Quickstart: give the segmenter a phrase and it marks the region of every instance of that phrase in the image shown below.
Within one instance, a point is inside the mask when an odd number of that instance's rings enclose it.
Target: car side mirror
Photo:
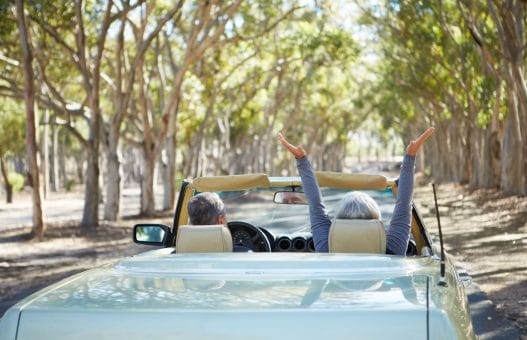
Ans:
[[[173,237],[169,227],[165,225],[161,224],[134,224],[133,240],[135,243],[148,245],[161,246],[170,246],[173,240]]]
[[[275,192],[273,199],[274,204],[275,203],[282,204],[307,204],[307,200],[305,195],[306,194],[302,192],[284,191],[277,191],[279,192]]]

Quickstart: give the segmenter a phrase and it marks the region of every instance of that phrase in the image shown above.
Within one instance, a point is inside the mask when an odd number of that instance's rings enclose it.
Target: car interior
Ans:
[[[203,177],[190,181],[183,181],[175,213],[173,226],[164,228],[169,237],[163,240],[163,245],[175,247],[175,253],[208,252],[281,252],[314,252],[315,248],[309,227],[309,220],[289,224],[304,224],[304,231],[280,232],[272,229],[269,214],[277,221],[284,218],[273,216],[281,209],[298,219],[300,214],[307,220],[307,203],[301,189],[301,180],[297,177],[269,177],[263,174],[229,176]],[[356,220],[334,219],[330,228],[328,243],[330,253],[362,253],[385,254],[386,245],[385,222],[378,220]],[[228,213],[229,221],[227,225],[212,225],[202,226],[188,225],[187,203],[194,195],[208,191],[219,192],[225,202],[243,202],[253,199],[255,206],[251,209],[263,209],[264,204],[271,204],[271,210],[266,210],[260,223],[253,222],[233,208]],[[375,190],[388,193],[393,199],[397,194],[397,181],[378,175],[348,174],[325,172],[317,172],[316,176],[321,188],[329,188],[341,190]],[[411,239],[406,255],[431,255],[430,239],[424,228],[419,215],[414,207],[412,215],[411,229]],[[264,199],[254,193],[262,194],[262,187],[273,195]],[[297,213],[292,210],[301,208],[304,213]]]

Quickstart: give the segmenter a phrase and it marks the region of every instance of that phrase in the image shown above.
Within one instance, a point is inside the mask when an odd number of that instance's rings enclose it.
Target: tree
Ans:
[[[384,57],[378,68],[379,82],[377,88],[383,93],[377,100],[377,109],[395,111],[395,119],[387,114],[379,114],[385,122],[394,122],[401,125],[403,131],[411,132],[413,126],[437,124],[441,138],[437,138],[424,150],[431,155],[432,173],[435,177],[469,184],[472,188],[500,186],[504,191],[525,195],[527,177],[525,173],[527,149],[524,136],[527,132],[526,117],[527,88],[525,84],[523,64],[525,60],[525,5],[523,1],[510,0],[498,3],[490,1],[480,2],[459,0],[455,2],[403,1],[387,1],[375,9],[364,9],[363,21],[376,31]]]
[[[103,71],[103,58],[106,53],[106,45],[109,29],[112,24],[124,16],[132,9],[141,5],[143,1],[139,0],[133,4],[125,3],[120,10],[115,1],[109,1],[102,6],[98,3],[86,3],[79,0],[72,4],[60,4],[50,3],[34,13],[31,18],[33,22],[37,24],[41,32],[39,45],[48,45],[47,51],[40,51],[37,58],[41,77],[48,90],[50,98],[43,99],[44,105],[49,105],[56,113],[60,113],[66,120],[65,126],[84,146],[87,158],[84,206],[81,224],[82,228],[92,228],[98,225],[99,214],[98,209],[101,196],[99,183],[100,175],[100,166],[99,162],[101,138],[101,132],[103,128],[103,119],[101,105],[102,82],[105,75]],[[56,51],[48,47],[51,43],[65,57],[60,62],[65,62],[80,85],[80,92],[70,92],[72,87],[78,88],[79,85],[63,84],[63,77],[54,77],[53,70],[54,65],[47,63],[46,54]],[[72,122],[77,119],[88,121],[88,131],[87,136],[75,128]],[[79,99],[75,106],[71,105],[71,98],[67,98],[68,94]],[[50,13],[54,8],[56,12]],[[62,85],[68,89],[60,88]],[[118,116],[125,113],[119,112]],[[90,16],[90,20],[85,19]]]
[[[185,49],[178,64],[172,54],[168,55],[173,73],[173,77],[170,81],[171,89],[164,102],[161,117],[163,123],[161,131],[152,126],[156,122],[150,117],[154,117],[145,97],[146,92],[144,78],[140,76],[139,89],[140,93],[138,101],[139,113],[137,117],[140,122],[143,135],[142,148],[145,162],[143,175],[141,183],[141,214],[152,215],[155,210],[155,202],[153,194],[153,183],[155,164],[165,144],[167,151],[166,173],[169,178],[165,179],[166,190],[171,197],[164,202],[168,204],[173,203],[175,188],[174,182],[175,152],[174,147],[175,125],[181,93],[181,88],[187,72],[192,64],[201,59],[207,50],[213,47],[217,48],[229,41],[224,39],[222,44],[221,39],[227,24],[232,18],[240,5],[241,1],[237,0],[227,4],[217,1],[200,2],[191,6],[190,11],[185,17],[189,18],[188,22],[181,22],[183,32]]]
[[[37,157],[36,131],[35,122],[35,96],[34,87],[33,58],[27,29],[26,16],[24,12],[24,5],[23,0],[17,0],[16,3],[17,24],[20,38],[20,43],[23,57],[24,85],[24,99],[26,110],[26,153],[28,165],[28,175],[30,184],[32,189],[33,211],[33,233],[35,237],[42,239],[44,234],[45,228],[42,211],[40,192],[40,184]]]
[[[155,7],[146,3],[141,6],[141,15],[138,26],[127,16],[132,7],[127,6],[122,14],[118,36],[114,68],[118,71],[114,74],[115,80],[112,85],[114,89],[114,104],[115,112],[108,123],[107,146],[107,167],[106,198],[104,216],[105,220],[116,220],[119,209],[121,179],[119,173],[120,163],[117,151],[120,139],[122,123],[129,109],[129,105],[133,94],[136,77],[139,73],[139,93],[144,96],[144,89],[141,85],[144,80],[144,62],[145,54],[150,47],[153,40],[157,38],[163,27],[178,13],[178,19],[171,23],[175,25],[181,16],[180,10],[185,1],[181,0],[159,19],[155,26],[148,25]],[[126,23],[130,23],[134,33],[135,41],[135,54],[126,53],[124,46],[124,32]],[[130,65],[126,65],[125,60],[131,60]],[[145,34],[148,28],[149,34]]]
[[[508,102],[509,110],[505,125],[505,131],[502,152],[502,173],[508,175],[502,176],[501,187],[508,192],[516,192],[527,196],[527,87],[524,76],[525,48],[526,37],[525,32],[525,2],[518,0],[509,0],[497,5],[489,0],[487,2],[488,8],[495,24],[502,52],[504,56],[502,67],[508,90]]]

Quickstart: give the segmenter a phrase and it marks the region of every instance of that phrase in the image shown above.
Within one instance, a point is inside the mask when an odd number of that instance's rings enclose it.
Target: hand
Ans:
[[[411,156],[415,156],[419,150],[419,149],[424,142],[433,134],[435,129],[434,127],[430,127],[422,134],[415,140],[410,142],[408,146],[406,151],[407,155]]]
[[[298,159],[302,158],[306,155],[306,151],[301,147],[299,146],[295,146],[289,143],[281,133],[279,133],[278,136],[278,140],[283,144],[286,149],[294,155],[296,159]]]

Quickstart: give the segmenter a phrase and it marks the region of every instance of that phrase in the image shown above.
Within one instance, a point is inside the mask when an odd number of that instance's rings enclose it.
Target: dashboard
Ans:
[[[234,246],[244,247],[255,252],[315,252],[314,243],[311,234],[306,233],[287,235],[275,235],[266,229],[246,222],[238,221],[234,221],[232,222],[228,222],[228,227],[230,230]]]
[[[232,236],[233,246],[244,249],[255,252],[315,252],[314,242],[312,237],[309,233],[305,233],[288,235],[275,235],[266,229],[246,222],[238,221],[234,221],[227,224]],[[407,250],[406,255],[411,256],[417,255],[417,247],[415,241],[410,238]]]

